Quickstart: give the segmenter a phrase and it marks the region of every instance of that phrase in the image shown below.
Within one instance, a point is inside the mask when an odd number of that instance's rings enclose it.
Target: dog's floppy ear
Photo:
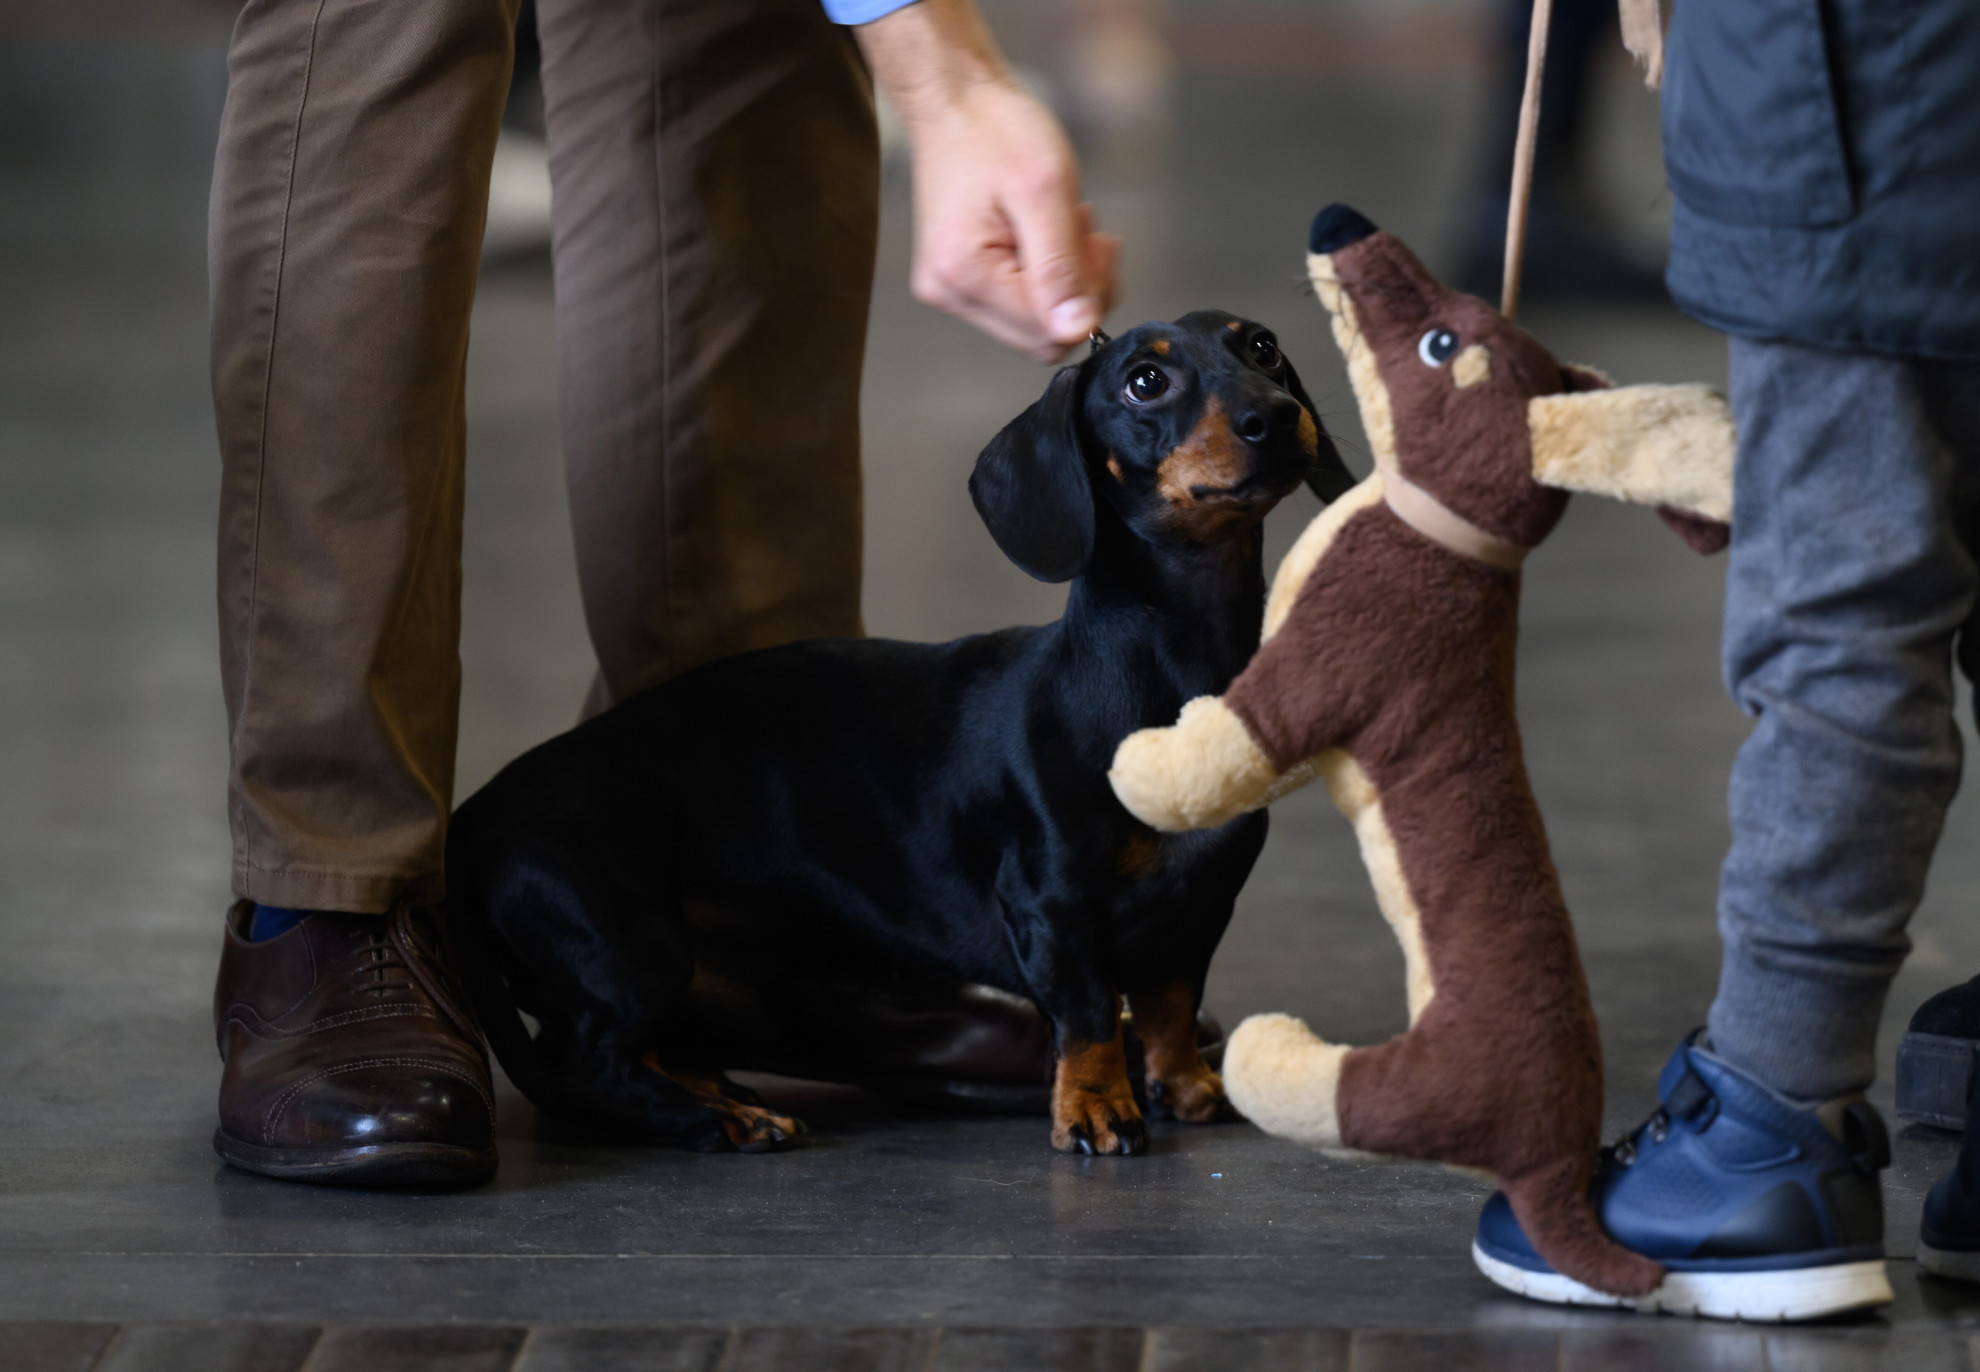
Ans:
[[[1733,511],[1733,469],[1737,443],[1735,427],[1724,398],[1701,385],[1642,385],[1611,388],[1596,372],[1563,367],[1564,379],[1580,388],[1534,398],[1527,404],[1534,479],[1543,485],[1606,496],[1655,507],[1690,546],[1703,553],[1725,547]]]
[[[1040,399],[1001,430],[979,456],[968,485],[976,509],[1001,550],[1021,569],[1043,582],[1062,582],[1081,574],[1092,556],[1095,538],[1095,501],[1076,429],[1081,367],[1059,370]]]
[[[1306,411],[1313,424],[1317,438],[1317,454],[1305,476],[1306,485],[1325,503],[1330,503],[1354,487],[1358,482],[1343,463],[1314,403],[1304,387],[1290,359],[1280,352],[1284,373],[1284,387]]]

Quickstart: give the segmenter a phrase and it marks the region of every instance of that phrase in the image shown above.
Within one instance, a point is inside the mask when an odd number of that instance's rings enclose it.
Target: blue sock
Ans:
[[[249,942],[265,941],[287,932],[298,925],[313,912],[309,910],[270,906],[256,902],[247,935]]]

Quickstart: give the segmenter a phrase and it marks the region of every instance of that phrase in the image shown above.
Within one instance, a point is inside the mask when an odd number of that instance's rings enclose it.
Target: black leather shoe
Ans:
[[[1937,1182],[1929,1192],[1922,1210],[1919,1243],[1916,1254],[1920,1266],[1937,1276],[1971,1282],[1980,1282],[1980,1133],[1976,1133],[1974,1116],[1980,1113],[1980,1097],[1967,1104],[1966,1136],[1954,1168]],[[1971,986],[1954,989],[1971,991]]]
[[[1917,1009],[1898,1048],[1896,1083],[1896,1113],[1903,1119],[1955,1131],[1966,1130],[1976,1051],[1980,1051],[1980,976],[1932,996]]]
[[[361,1187],[448,1188],[484,1183],[496,1168],[493,1085],[480,1037],[445,969],[437,920],[430,910],[404,903],[383,917],[314,913],[288,932],[258,943],[245,937],[253,906],[243,900],[230,909],[215,996],[216,1035],[224,1065],[214,1149],[226,1162],[249,1171],[288,1180]]]

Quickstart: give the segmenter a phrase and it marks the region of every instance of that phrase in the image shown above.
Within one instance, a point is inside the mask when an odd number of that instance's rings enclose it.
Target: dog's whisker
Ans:
[[[1371,451],[1355,441],[1344,438],[1339,435],[1331,435],[1337,447],[1345,448],[1355,455],[1366,459],[1372,464],[1375,460]]]

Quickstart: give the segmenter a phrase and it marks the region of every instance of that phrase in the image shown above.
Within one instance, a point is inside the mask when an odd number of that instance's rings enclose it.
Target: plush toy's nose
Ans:
[[[1352,207],[1337,202],[1320,211],[1312,223],[1309,240],[1309,250],[1316,254],[1330,254],[1376,233],[1377,227]]]

